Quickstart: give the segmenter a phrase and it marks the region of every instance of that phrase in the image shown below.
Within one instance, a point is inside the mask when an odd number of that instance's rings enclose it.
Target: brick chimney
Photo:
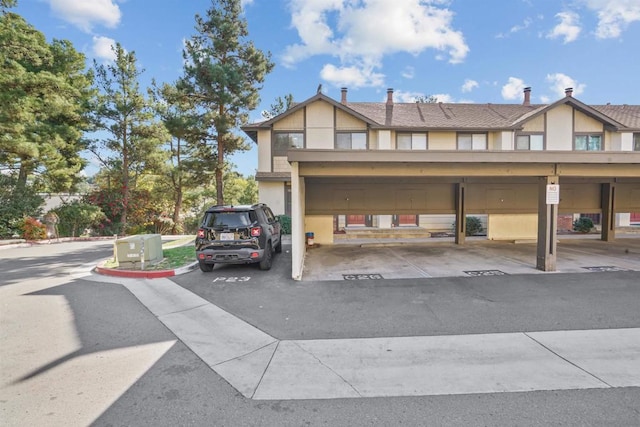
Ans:
[[[346,104],[347,102],[347,89],[346,87],[342,87],[341,90],[341,102],[342,104]]]
[[[530,98],[531,91],[531,87],[528,87],[524,88],[524,98],[523,105],[525,106],[529,106],[531,105]]]
[[[387,91],[387,99],[386,104],[389,105],[393,105],[394,101],[393,100],[393,92],[394,92],[393,88],[388,88]]]
[[[569,87],[571,88],[566,88],[565,91],[565,96],[568,97],[572,97],[573,92],[573,88]]]

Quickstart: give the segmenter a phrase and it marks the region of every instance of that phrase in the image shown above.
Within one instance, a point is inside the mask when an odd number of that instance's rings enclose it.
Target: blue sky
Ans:
[[[291,93],[298,102],[314,95],[320,82],[326,95],[340,99],[340,87],[347,87],[349,101],[384,101],[387,88],[394,88],[395,101],[411,102],[418,95],[435,95],[441,102],[521,103],[523,87],[532,86],[532,103],[551,103],[563,96],[565,87],[573,87],[575,97],[589,104],[639,104],[640,95],[640,0],[244,0],[243,4],[251,38],[260,49],[271,52],[276,67],[268,77],[261,92],[262,104],[251,116],[254,121],[277,97]],[[50,39],[68,39],[91,60],[110,61],[110,45],[116,41],[137,55],[140,67],[145,69],[141,83],[144,88],[154,78],[161,82],[175,81],[181,74],[183,41],[194,34],[194,14],[205,14],[211,0],[19,0],[16,11]],[[257,149],[233,157],[237,170],[244,174],[254,174],[257,167]]]

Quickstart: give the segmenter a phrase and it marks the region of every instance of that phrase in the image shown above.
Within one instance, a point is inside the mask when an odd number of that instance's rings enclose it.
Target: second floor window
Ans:
[[[542,134],[532,134],[530,135],[518,135],[516,138],[516,150],[544,150],[544,139]]]
[[[287,151],[293,148],[304,148],[304,138],[303,133],[299,132],[279,132],[275,134],[274,149],[274,156],[287,156]]]
[[[602,150],[602,134],[584,134],[582,135],[575,135],[575,150],[582,151],[598,151]]]
[[[427,150],[427,133],[397,133],[397,150]]]
[[[640,133],[634,133],[633,136],[633,151],[640,151]]]
[[[336,134],[336,149],[359,150],[367,150],[367,136],[366,132],[341,132]]]
[[[458,150],[487,150],[487,134],[483,133],[459,133],[457,136],[457,142]]]

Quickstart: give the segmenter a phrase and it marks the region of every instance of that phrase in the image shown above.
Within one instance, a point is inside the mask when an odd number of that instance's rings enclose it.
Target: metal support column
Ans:
[[[455,202],[456,214],[456,218],[455,225],[456,223],[455,236],[455,243],[461,245],[465,243],[466,231],[466,216],[465,199],[465,195],[466,187],[464,182],[455,184],[456,197]]]
[[[539,178],[538,193],[538,228],[537,251],[537,261],[536,268],[543,271],[556,271],[557,232],[557,224],[558,204],[547,203],[547,185],[557,185],[559,180],[557,176],[548,176]]]
[[[604,183],[602,186],[602,202],[601,209],[602,207],[601,232],[601,240],[606,241],[614,241],[615,239],[615,183]]]

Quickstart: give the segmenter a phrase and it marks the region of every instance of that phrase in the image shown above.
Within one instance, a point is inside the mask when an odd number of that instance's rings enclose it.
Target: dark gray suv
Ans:
[[[267,270],[271,268],[274,252],[282,252],[282,235],[281,224],[266,204],[261,203],[249,206],[213,206],[206,211],[196,237],[195,243],[196,255],[200,268],[204,272],[211,272],[215,264],[236,264],[259,263],[260,269]]]

